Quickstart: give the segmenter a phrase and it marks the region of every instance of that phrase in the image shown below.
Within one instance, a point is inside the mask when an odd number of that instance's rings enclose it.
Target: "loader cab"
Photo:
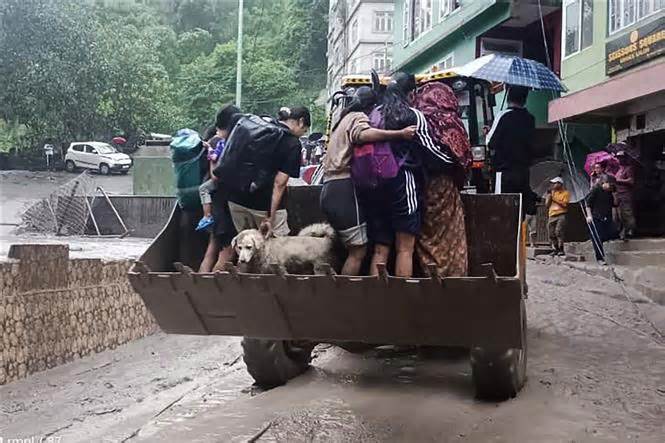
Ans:
[[[490,191],[490,153],[486,143],[485,133],[483,129],[491,127],[494,119],[494,108],[496,104],[495,96],[496,86],[487,81],[458,75],[452,69],[420,75],[416,77],[418,85],[422,85],[432,82],[443,82],[452,88],[458,98],[460,109],[460,115],[469,135],[473,162],[468,184],[479,193],[486,193]]]
[[[447,84],[454,90],[460,105],[460,114],[469,135],[469,140],[472,147],[473,164],[469,179],[469,185],[479,193],[486,193],[490,191],[490,156],[485,140],[484,127],[491,127],[494,119],[495,95],[496,86],[487,81],[460,76],[452,69],[429,73],[415,76],[418,86],[433,82],[441,82]],[[340,110],[348,103],[356,88],[372,84],[370,75],[348,75],[342,78],[341,89],[333,94],[330,100],[330,108],[327,132],[328,136]],[[379,83],[384,87],[389,83],[390,77],[382,76]]]

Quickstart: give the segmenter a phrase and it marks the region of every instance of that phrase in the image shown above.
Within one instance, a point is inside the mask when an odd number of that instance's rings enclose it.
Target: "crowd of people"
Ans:
[[[625,241],[635,235],[636,221],[634,213],[635,160],[625,152],[628,147],[624,142],[607,148],[617,153],[613,155],[605,154],[603,159],[592,164],[590,174],[590,190],[584,202],[585,215],[596,259],[601,264],[606,264],[603,244],[608,240],[619,238]],[[565,188],[564,180],[560,177],[556,177],[551,180],[551,186],[544,201],[548,212],[548,226],[550,242],[553,248],[552,255],[564,255],[565,230],[571,193]]]
[[[228,145],[227,140],[232,130],[244,116],[238,108],[229,104],[221,108],[217,115],[214,127],[209,130],[204,138],[204,144],[208,150],[208,166],[205,180],[199,189],[204,212],[203,217],[199,222],[196,230],[210,230],[210,237],[207,250],[199,269],[202,273],[220,269],[225,263],[233,261],[232,239],[244,229],[260,229],[263,233],[279,236],[288,235],[290,231],[283,199],[289,178],[298,178],[300,173],[301,159],[301,150],[300,137],[307,133],[311,124],[310,111],[306,107],[282,108],[273,123],[280,129],[281,135],[263,165],[266,178],[256,189],[242,190],[232,187],[219,185],[220,178],[215,175],[215,168]]]
[[[333,125],[322,164],[324,175],[320,201],[322,212],[348,250],[348,256],[341,270],[342,275],[360,275],[369,265],[368,274],[377,275],[382,264],[394,263],[394,276],[411,277],[415,274],[414,264],[424,273],[429,272],[434,264],[441,277],[467,275],[468,259],[463,207],[460,194],[471,160],[468,136],[459,115],[457,98],[450,87],[439,82],[417,87],[414,76],[398,72],[385,89],[358,88]],[[244,115],[234,105],[226,105],[217,114],[215,125],[203,139],[208,152],[205,179],[199,190],[203,214],[196,229],[210,232],[210,241],[199,272],[209,272],[219,269],[233,258],[232,239],[243,229],[257,229],[267,235],[284,236],[290,233],[283,198],[289,178],[299,176],[302,157],[300,139],[311,126],[310,113],[305,107],[282,108],[274,122],[284,133],[272,150],[267,166],[268,183],[248,192],[221,186],[214,167],[230,144],[228,136]],[[376,169],[370,181],[359,157],[369,152],[374,166],[388,160],[391,168]]]
[[[380,264],[387,264],[392,252],[395,258],[394,276],[412,277],[414,260],[424,271],[434,264],[440,276],[461,276],[467,273],[468,261],[463,209],[459,192],[471,160],[468,136],[459,115],[457,98],[449,86],[439,83],[432,83],[417,88],[413,75],[396,73],[385,91],[376,91],[368,87],[360,87],[333,127],[326,156],[323,161],[324,173],[321,207],[329,222],[337,231],[350,251],[342,272],[348,275],[357,275],[372,245],[369,275],[378,275]],[[374,153],[375,159],[388,166],[373,180],[368,179],[368,171],[355,166],[354,161],[360,163],[359,156],[368,149]]]
[[[605,255],[603,243],[617,237],[623,240],[627,240],[635,234],[636,223],[633,198],[635,183],[635,160],[627,154],[628,146],[624,143],[614,145],[610,149],[616,152],[615,157],[618,162],[618,169],[610,171],[607,160],[595,163],[592,168],[590,183],[591,191],[586,201],[587,209],[587,221],[590,225],[591,237],[597,261],[605,265]]]

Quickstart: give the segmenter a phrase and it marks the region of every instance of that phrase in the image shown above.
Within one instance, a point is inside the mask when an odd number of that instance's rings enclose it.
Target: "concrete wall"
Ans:
[[[135,195],[164,196],[175,196],[176,192],[175,185],[175,175],[172,162],[170,156],[170,150],[168,146],[145,146],[140,148],[133,157],[134,162],[132,174],[133,180],[133,191]]]
[[[115,348],[119,345],[155,332],[157,328],[152,316],[147,310],[141,299],[132,289],[126,275],[130,265],[129,261],[102,262],[96,259],[82,259],[70,260],[67,245],[12,245],[9,254],[10,261],[0,263],[0,384],[4,384],[31,374],[93,353]]]

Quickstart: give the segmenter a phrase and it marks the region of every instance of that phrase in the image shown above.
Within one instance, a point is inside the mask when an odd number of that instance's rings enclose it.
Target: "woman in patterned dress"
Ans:
[[[468,271],[468,255],[464,216],[464,211],[459,190],[463,185],[467,172],[472,160],[467,132],[458,114],[458,101],[452,89],[445,84],[434,82],[418,88],[413,96],[413,104],[424,116],[435,143],[448,148],[455,160],[454,165],[444,168],[429,168],[429,162],[425,162],[424,166],[427,172],[422,230],[416,244],[416,256],[421,267],[426,270],[430,264],[435,265],[440,277],[457,276],[466,276]]]

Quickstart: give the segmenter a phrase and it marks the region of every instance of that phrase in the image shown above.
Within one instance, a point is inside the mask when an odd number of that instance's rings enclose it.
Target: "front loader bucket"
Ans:
[[[378,277],[275,275],[242,274],[231,268],[224,272],[201,274],[191,271],[199,265],[191,260],[195,255],[176,247],[186,214],[176,208],[165,228],[130,272],[130,281],[164,332],[182,334],[229,335],[261,338],[321,342],[360,342],[376,344],[447,345],[523,348],[522,323],[523,272],[519,262],[524,259],[521,247],[520,197],[516,195],[464,195],[471,276],[462,278],[418,278],[406,279],[391,277],[384,273]],[[319,186],[289,188],[288,204],[290,225],[295,232],[304,225],[321,220],[318,210]]]

